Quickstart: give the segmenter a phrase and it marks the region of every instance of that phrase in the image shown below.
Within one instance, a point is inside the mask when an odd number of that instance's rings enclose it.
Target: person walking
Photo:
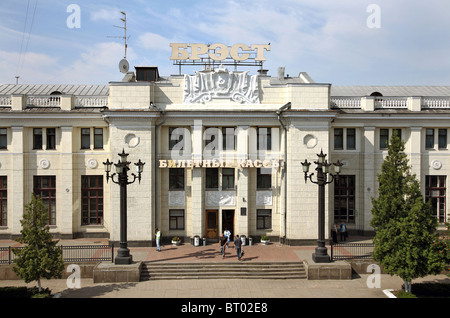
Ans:
[[[157,250],[159,253],[161,250],[160,241],[161,237],[161,233],[157,227],[155,232],[156,236],[156,240]]]
[[[331,233],[332,235],[332,239],[333,243],[337,243],[338,241],[337,242],[338,228],[338,224],[336,223],[334,223]]]
[[[344,221],[342,221],[340,225],[340,237],[341,241],[346,241],[347,235],[347,227]]]
[[[226,242],[227,247],[229,247],[229,245],[231,238],[231,233],[227,228],[224,232],[224,235],[227,240],[227,244]]]
[[[222,255],[222,259],[223,258],[225,257],[225,253],[226,247],[227,239],[222,233],[222,235],[219,240],[219,244]]]
[[[237,254],[238,259],[240,262],[241,258],[241,255],[242,241],[239,236],[240,235],[236,235],[236,240],[235,238],[234,244]]]

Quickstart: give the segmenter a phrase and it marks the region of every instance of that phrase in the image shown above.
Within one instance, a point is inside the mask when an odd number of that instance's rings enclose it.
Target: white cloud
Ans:
[[[5,51],[0,51],[0,74],[0,83],[16,83],[15,75],[20,75],[19,83],[35,83],[47,78],[54,68],[57,67],[57,59],[49,55],[32,52],[27,53],[22,55],[22,60],[19,62],[19,52]],[[22,70],[19,74],[18,71]],[[23,68],[19,67],[23,65]]]

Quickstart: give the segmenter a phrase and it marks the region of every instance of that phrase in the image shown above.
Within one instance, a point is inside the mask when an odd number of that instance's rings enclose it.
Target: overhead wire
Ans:
[[[37,8],[38,0],[35,1],[35,4],[32,17],[27,39],[25,47],[25,49],[23,52],[23,45],[25,36],[28,17],[29,6],[30,4],[30,0],[28,0],[28,1],[25,20],[24,31],[22,37],[21,49],[20,51],[18,68],[17,72],[17,76],[19,77],[22,71],[28,49],[28,47],[31,35]]]

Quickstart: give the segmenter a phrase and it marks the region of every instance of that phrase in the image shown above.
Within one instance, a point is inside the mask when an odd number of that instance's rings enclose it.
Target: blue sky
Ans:
[[[40,83],[106,84],[111,81],[120,81],[123,76],[118,69],[118,63],[124,56],[123,40],[107,36],[123,36],[123,30],[113,26],[122,26],[120,10],[126,12],[129,39],[127,57],[133,71],[135,65],[158,65],[161,77],[176,74],[179,70],[169,59],[171,52],[170,43],[187,43],[262,44],[271,43],[271,51],[264,54],[267,59],[264,65],[271,76],[277,76],[277,68],[283,65],[290,76],[297,76],[301,72],[307,72],[317,82],[339,85],[450,85],[450,1],[446,0],[257,0],[250,1],[214,0],[185,1],[181,0],[88,1],[64,0],[0,0],[0,83],[15,83],[15,76],[20,75],[19,83],[29,84]],[[71,3],[80,7],[80,28],[68,28],[67,19],[74,12],[66,10]],[[379,20],[375,20],[375,11],[367,10],[373,3],[379,8]],[[369,27],[368,21],[378,23],[375,27]],[[256,73],[256,68],[250,68],[251,73]],[[186,73],[194,73],[188,67]]]

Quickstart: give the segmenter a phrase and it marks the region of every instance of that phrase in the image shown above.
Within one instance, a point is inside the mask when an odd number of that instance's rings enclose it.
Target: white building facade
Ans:
[[[339,182],[326,186],[326,234],[334,222],[345,221],[352,233],[371,234],[371,198],[377,195],[377,174],[387,153],[386,144],[395,129],[401,134],[412,169],[419,179],[424,196],[431,201],[437,218],[441,224],[448,220],[449,210],[446,199],[450,162],[448,137],[450,126],[450,87],[340,87],[325,83],[315,83],[305,72],[296,77],[253,75],[220,67],[190,74],[160,78],[156,67],[141,67],[125,81],[99,85],[0,85],[0,238],[15,238],[20,234],[22,213],[33,192],[39,194],[49,209],[50,231],[58,238],[102,237],[118,243],[120,232],[119,209],[119,186],[106,181],[103,163],[108,159],[116,162],[122,149],[129,154],[129,161],[136,162],[141,159],[145,164],[141,182],[128,185],[128,246],[148,246],[153,244],[155,228],[159,228],[165,240],[179,235],[186,243],[196,236],[216,241],[226,227],[235,235],[244,235],[256,241],[263,235],[289,245],[310,244],[318,239],[318,186],[304,179],[301,161],[314,162],[322,149],[329,162],[344,162]],[[143,81],[140,71],[153,75]]]

